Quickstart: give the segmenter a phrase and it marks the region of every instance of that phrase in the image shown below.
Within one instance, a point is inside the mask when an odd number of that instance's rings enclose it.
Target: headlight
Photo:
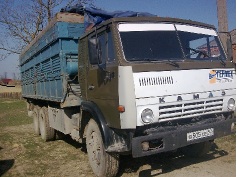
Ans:
[[[227,108],[230,110],[234,110],[235,108],[235,100],[232,98],[231,97],[228,101]]]
[[[142,120],[145,124],[150,123],[154,120],[154,116],[152,110],[151,110],[147,108],[148,109],[144,109],[141,114],[141,118]]]

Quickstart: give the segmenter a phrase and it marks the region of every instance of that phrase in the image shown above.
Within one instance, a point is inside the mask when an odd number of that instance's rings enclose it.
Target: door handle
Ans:
[[[90,85],[88,86],[88,90],[93,90],[95,87],[96,86]]]

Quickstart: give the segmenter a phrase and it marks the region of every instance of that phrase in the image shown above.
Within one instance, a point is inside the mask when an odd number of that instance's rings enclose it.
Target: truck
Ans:
[[[135,158],[170,151],[181,150],[185,155],[197,157],[208,153],[213,142],[217,138],[235,133],[235,125],[236,71],[234,63],[224,50],[215,27],[211,25],[182,19],[155,16],[147,14],[129,13],[117,15],[94,24],[88,19],[94,15],[98,19],[102,13],[94,10],[93,12],[83,9],[83,13],[79,13],[75,10],[59,12],[49,24],[22,52],[20,56],[20,66],[22,81],[22,96],[26,99],[28,114],[33,118],[34,132],[45,141],[55,140],[56,135],[70,135],[72,139],[80,143],[85,143],[87,148],[89,163],[95,175],[99,177],[111,177],[117,174],[121,155],[131,155]]]

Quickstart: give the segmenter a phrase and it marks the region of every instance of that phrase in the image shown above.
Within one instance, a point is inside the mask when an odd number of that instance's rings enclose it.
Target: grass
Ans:
[[[21,100],[20,100],[1,99],[0,100],[0,121],[1,119],[0,125],[0,129],[1,127],[12,126],[16,126],[28,124],[32,123],[32,119],[29,118],[26,111],[26,105],[25,101]]]
[[[14,163],[11,168],[13,170],[6,173],[7,169],[3,167],[0,167],[0,177],[2,172],[6,177],[11,176],[40,176],[44,175],[45,169],[47,169],[47,165],[43,163],[39,163],[36,168],[35,160],[44,157],[44,152],[40,150],[43,148],[43,144],[42,140],[38,137],[34,136],[33,132],[27,133],[32,127],[30,124],[32,124],[32,118],[28,117],[26,109],[26,104],[24,100],[0,99],[0,127],[3,131],[0,132],[0,145],[3,146],[1,152],[0,156],[0,160],[5,159],[8,157],[13,157]],[[18,172],[17,168],[23,168],[26,170],[22,175],[22,172]],[[16,164],[17,160],[24,162],[24,165],[20,164]],[[4,167],[9,167],[10,165],[8,164]],[[24,171],[23,169],[19,171]],[[26,126],[26,128],[23,127]]]
[[[87,155],[83,152],[80,151],[81,146],[74,142],[59,140],[51,142],[44,142],[41,137],[34,134],[32,118],[27,117],[26,104],[24,100],[20,100],[4,99],[0,98],[0,176],[7,177],[22,177],[28,176],[32,177],[45,176],[77,176],[79,172],[83,172],[87,176],[93,176],[87,160]]]

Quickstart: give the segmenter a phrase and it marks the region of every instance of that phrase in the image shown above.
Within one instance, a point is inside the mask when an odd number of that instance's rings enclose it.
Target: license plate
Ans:
[[[191,132],[187,133],[187,141],[191,141],[204,138],[206,137],[210,137],[214,135],[214,128],[208,128],[210,129],[198,130],[200,131]]]

